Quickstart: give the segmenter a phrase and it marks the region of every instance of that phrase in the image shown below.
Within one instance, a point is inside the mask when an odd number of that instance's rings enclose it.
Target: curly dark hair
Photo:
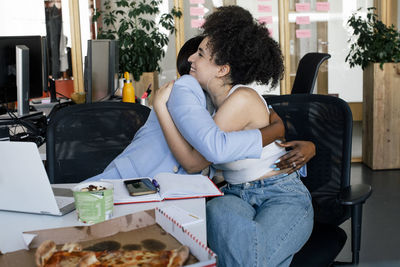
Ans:
[[[282,53],[277,42],[270,37],[268,29],[263,25],[255,21],[250,12],[238,6],[224,6],[219,8],[207,17],[202,27],[206,36],[209,37],[208,45],[215,63],[218,65],[228,64],[231,69],[230,76],[232,84],[248,84],[255,81],[260,84],[270,84],[275,87],[282,77],[284,69]]]

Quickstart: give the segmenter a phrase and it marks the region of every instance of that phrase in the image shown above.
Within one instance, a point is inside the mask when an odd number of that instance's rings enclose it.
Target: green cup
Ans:
[[[113,201],[113,184],[104,182],[87,182],[79,184],[73,188],[73,193],[75,201],[75,205],[78,217],[80,221],[85,223],[92,224],[98,223],[109,219],[112,217],[114,204]],[[98,187],[104,187],[104,190],[92,191],[83,191],[91,185]]]

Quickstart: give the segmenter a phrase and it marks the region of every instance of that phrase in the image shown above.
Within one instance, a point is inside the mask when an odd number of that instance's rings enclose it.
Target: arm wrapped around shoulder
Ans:
[[[226,133],[220,130],[206,109],[206,98],[202,89],[196,79],[189,75],[185,75],[176,81],[169,99],[167,105],[172,118],[176,126],[184,138],[209,161],[215,163],[221,163],[248,158],[259,158],[262,150],[262,144],[261,135],[259,130],[250,130]]]

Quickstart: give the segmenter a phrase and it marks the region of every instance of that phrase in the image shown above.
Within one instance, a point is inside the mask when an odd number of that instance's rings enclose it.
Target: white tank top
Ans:
[[[285,149],[279,146],[274,142],[264,147],[263,148],[261,158],[257,159],[247,159],[235,161],[229,163],[221,164],[214,164],[213,166],[217,169],[222,170],[225,181],[231,184],[238,184],[253,181],[258,179],[262,177],[269,172],[273,170],[271,167],[274,163],[279,158],[286,153]],[[238,88],[245,85],[235,85],[229,92],[228,96],[232,93]],[[256,91],[262,100],[265,104],[268,111],[269,112],[265,99],[253,88],[246,86],[244,87],[250,88]]]

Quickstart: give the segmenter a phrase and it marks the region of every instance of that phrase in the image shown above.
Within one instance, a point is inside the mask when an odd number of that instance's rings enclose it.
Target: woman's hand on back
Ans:
[[[299,169],[308,162],[311,158],[315,156],[316,150],[314,143],[307,141],[289,141],[287,142],[277,143],[279,146],[292,149],[278,160],[281,160],[275,165],[282,170],[288,168],[292,169],[287,173],[291,173]]]

